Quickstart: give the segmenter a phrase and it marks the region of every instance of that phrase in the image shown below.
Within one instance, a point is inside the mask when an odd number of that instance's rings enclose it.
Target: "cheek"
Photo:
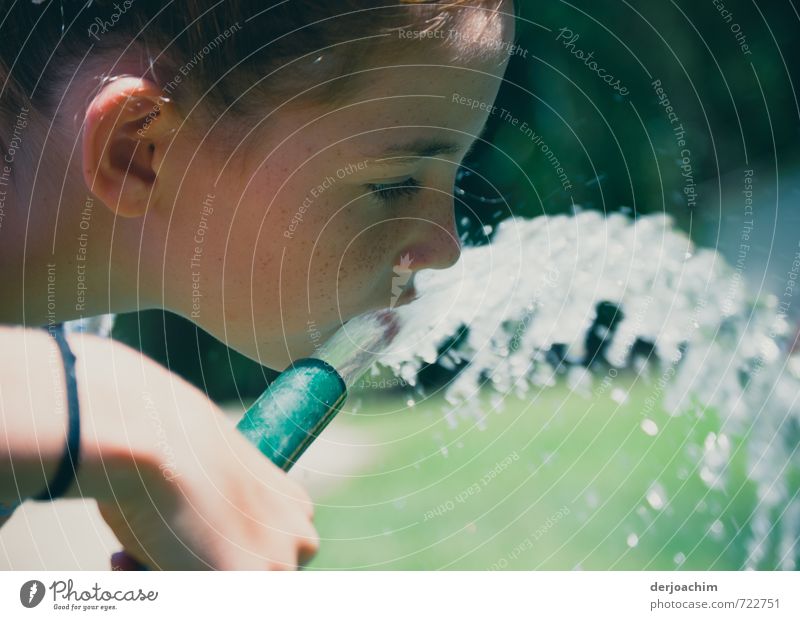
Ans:
[[[353,196],[346,192],[332,191],[308,199],[308,190],[293,191],[287,186],[277,197],[266,191],[253,191],[241,205],[230,240],[237,258],[228,261],[228,284],[237,283],[228,299],[238,298],[238,304],[253,308],[261,338],[272,339],[267,332],[279,326],[283,332],[280,337],[302,333],[310,319],[319,326],[335,323],[342,316],[348,317],[376,305],[376,299],[384,300],[391,290],[392,264],[404,238],[403,225],[378,206],[361,201],[348,205]]]
[[[336,260],[344,277],[372,273],[385,269],[387,261],[390,261],[393,244],[393,237],[397,236],[397,228],[394,222],[387,218],[387,212],[365,200],[361,200],[337,213],[335,217],[330,219],[328,226],[320,238],[324,245]]]
[[[320,204],[317,211],[311,210],[309,219],[296,237],[286,244],[287,268],[296,273],[304,286],[308,284],[308,296],[319,304],[327,304],[333,308],[343,309],[354,307],[383,287],[391,270],[391,265],[398,243],[396,226],[390,221],[382,221],[382,216],[363,203],[337,210],[337,204]]]
[[[363,228],[350,238],[347,247],[343,249],[340,258],[341,263],[339,277],[342,284],[346,286],[367,286],[377,277],[382,277],[391,266],[392,254],[392,236],[390,226],[385,223],[374,223]]]

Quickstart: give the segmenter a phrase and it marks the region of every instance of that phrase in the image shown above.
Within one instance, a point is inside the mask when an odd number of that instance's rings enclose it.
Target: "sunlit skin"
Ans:
[[[162,92],[149,80],[124,75],[107,83],[86,106],[88,84],[74,86],[56,130],[45,142],[46,123],[31,123],[26,138],[32,152],[44,152],[37,172],[37,157],[17,173],[18,193],[0,231],[0,258],[7,266],[0,279],[7,301],[0,312],[0,322],[39,324],[47,323],[48,264],[56,264],[56,320],[149,308],[164,308],[180,314],[244,354],[274,368],[283,368],[292,359],[309,354],[347,319],[365,311],[399,302],[391,295],[395,267],[405,263],[411,271],[452,266],[459,259],[460,247],[455,226],[452,193],[457,167],[484,126],[508,61],[504,49],[484,50],[482,44],[430,39],[407,44],[375,59],[366,85],[337,107],[287,104],[234,150],[224,151],[217,142],[228,118],[199,138],[168,100],[160,103],[158,117],[145,122]],[[466,38],[482,37],[512,42],[514,33],[510,15],[487,23],[482,12],[460,24]],[[89,187],[94,200],[83,261],[76,260]],[[76,278],[84,263],[85,302],[76,310]],[[488,104],[478,110],[453,102],[454,93]],[[410,279],[399,304],[414,296]],[[464,45],[475,47],[467,60],[458,57]]]

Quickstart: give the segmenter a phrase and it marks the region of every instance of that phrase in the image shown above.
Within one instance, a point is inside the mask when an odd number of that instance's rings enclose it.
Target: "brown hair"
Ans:
[[[362,63],[370,49],[394,30],[413,27],[420,32],[450,27],[461,9],[468,7],[496,10],[501,0],[285,0],[269,2],[262,0],[13,0],[0,2],[0,109],[7,117],[28,106],[49,120],[55,112],[64,86],[77,69],[92,67],[92,58],[106,57],[99,73],[106,72],[126,48],[135,55],[140,75],[148,74],[183,113],[202,98],[202,111],[214,119],[224,112],[241,115],[265,113],[264,104],[291,89],[320,83],[311,96],[322,101],[338,95],[351,80],[336,78],[350,74]]]

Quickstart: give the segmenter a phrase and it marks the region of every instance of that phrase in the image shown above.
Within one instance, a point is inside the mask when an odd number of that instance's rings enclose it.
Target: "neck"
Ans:
[[[136,289],[139,245],[142,221],[118,218],[87,190],[83,182],[79,162],[70,164],[66,157],[54,158],[35,144],[32,129],[22,136],[22,148],[15,154],[8,186],[0,187],[4,191],[0,224],[0,284],[2,299],[0,306],[0,323],[43,325],[111,312],[115,313],[150,307],[148,291]],[[31,153],[41,154],[41,158],[32,158]]]

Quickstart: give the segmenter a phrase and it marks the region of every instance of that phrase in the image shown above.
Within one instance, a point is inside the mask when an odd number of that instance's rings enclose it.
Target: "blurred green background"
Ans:
[[[318,505],[317,521],[324,543],[314,568],[741,568],[753,499],[739,455],[732,458],[729,483],[723,491],[709,491],[698,475],[698,447],[716,426],[716,412],[673,418],[651,415],[659,430],[654,437],[642,431],[641,408],[648,388],[621,386],[618,396],[631,391],[623,405],[608,396],[584,399],[559,386],[525,402],[508,402],[503,413],[492,412],[488,394],[483,430],[466,420],[454,429],[446,424],[436,396],[408,408],[409,389],[364,389],[360,411],[344,414],[336,424],[377,447],[352,477],[337,481]],[[567,2],[518,1],[518,54],[514,56],[496,105],[532,128],[540,138],[538,144],[497,113],[492,118],[480,146],[465,166],[456,192],[458,219],[467,243],[487,243],[493,224],[512,216],[529,217],[588,209],[625,212],[631,216],[665,211],[700,243],[715,244],[728,208],[720,179],[754,166],[763,185],[796,175],[799,129],[797,97],[800,21],[790,1],[759,3],[742,0],[691,2]],[[263,390],[275,373],[237,354],[181,318],[161,311],[119,316],[113,336],[134,345],[204,389],[215,400],[245,407]],[[651,84],[659,79],[685,131],[686,146],[681,147]],[[581,50],[628,89],[625,95],[607,85],[575,52]],[[682,148],[689,149],[694,200],[688,200],[680,162]],[[519,457],[484,487],[481,478],[513,453]],[[430,388],[448,377],[431,367],[422,378]],[[569,181],[568,189],[553,167],[555,156]],[[573,34],[558,41],[561,28]]]
[[[468,420],[451,429],[444,421],[441,400],[435,397],[412,409],[397,411],[398,401],[373,394],[360,414],[345,414],[338,426],[371,438],[377,444],[357,475],[334,480],[331,493],[316,503],[316,523],[324,544],[311,569],[453,569],[513,570],[517,569],[722,570],[739,569],[745,562],[748,518],[755,499],[754,486],[744,478],[744,453],[736,453],[728,467],[725,487],[712,491],[700,480],[699,447],[716,426],[716,414],[707,410],[673,418],[658,410],[648,414],[654,436],[642,430],[642,403],[652,388],[624,378],[616,382],[615,391],[589,399],[557,387],[524,401],[509,397],[499,412],[485,396],[486,428]],[[767,565],[775,566],[776,557],[769,555]]]

